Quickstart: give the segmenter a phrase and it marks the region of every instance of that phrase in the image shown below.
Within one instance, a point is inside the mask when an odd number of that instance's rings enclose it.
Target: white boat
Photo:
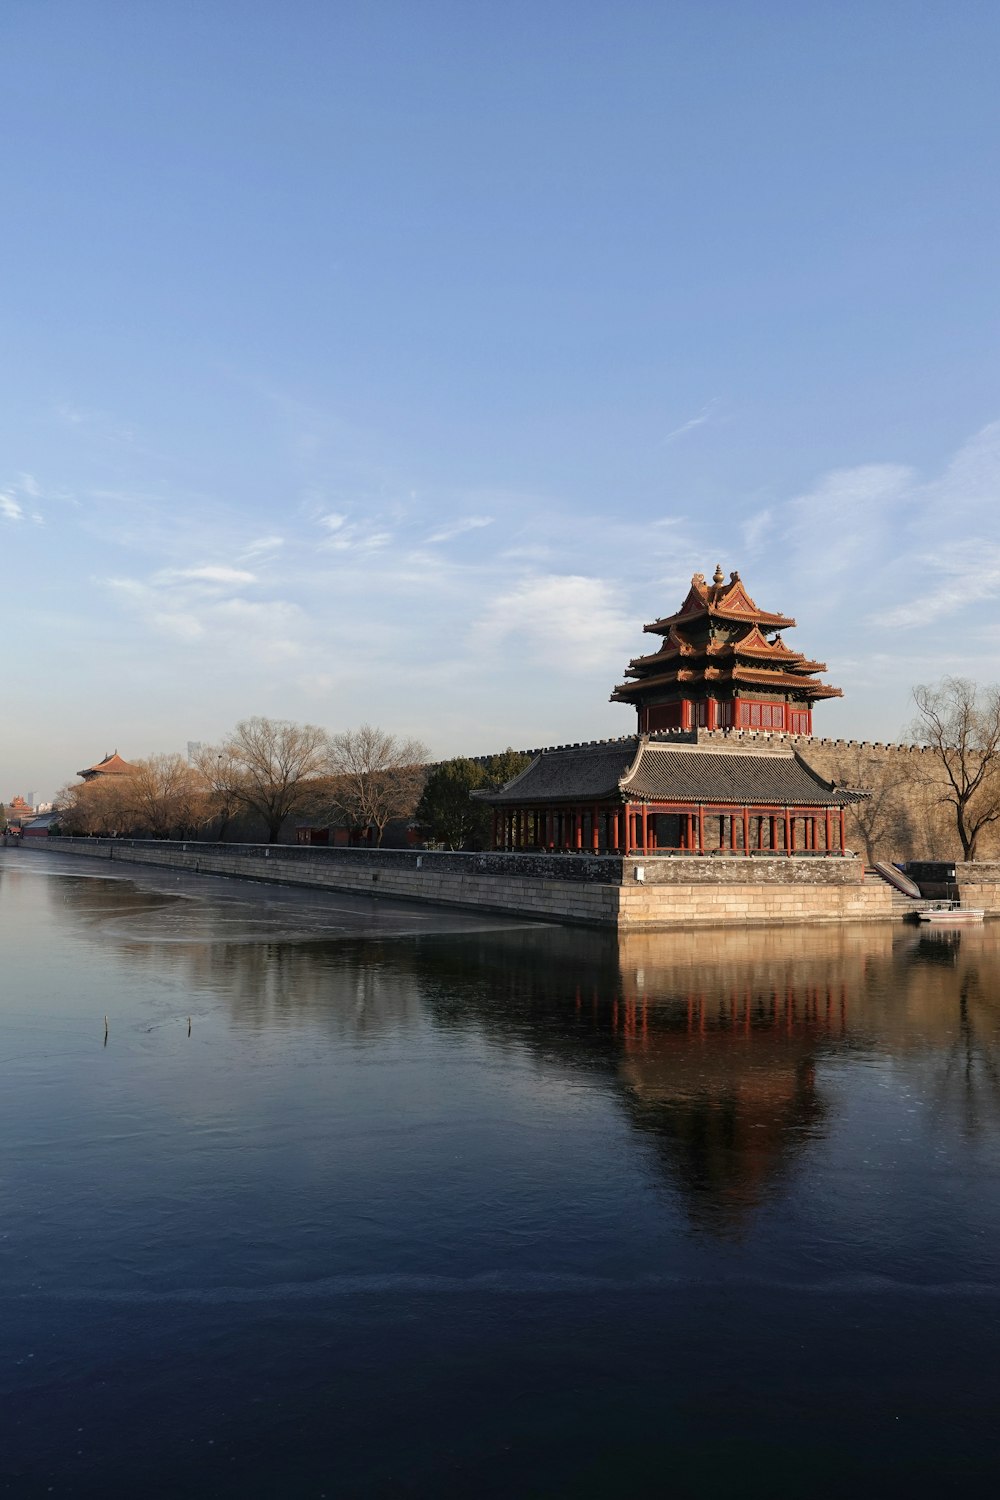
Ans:
[[[970,908],[962,908],[956,903],[943,903],[917,912],[918,921],[945,925],[952,925],[958,923],[983,922],[984,918],[984,909]]]

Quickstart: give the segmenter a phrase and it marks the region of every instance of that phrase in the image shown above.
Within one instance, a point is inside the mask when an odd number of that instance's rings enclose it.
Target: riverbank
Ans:
[[[646,859],[615,856],[484,853],[188,843],[149,840],[53,838],[22,846],[26,857],[52,852],[309,888],[386,897],[586,926],[635,931],[698,927],[899,920],[890,889],[882,880],[865,879],[862,861],[858,857],[785,859],[670,856]],[[973,903],[1000,912],[1000,870],[995,868],[991,901],[981,897]]]

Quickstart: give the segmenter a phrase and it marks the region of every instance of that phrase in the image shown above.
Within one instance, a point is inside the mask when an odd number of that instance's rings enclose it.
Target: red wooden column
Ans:
[[[730,851],[735,853],[738,847],[737,832],[737,821],[735,813],[730,813]]]
[[[749,856],[751,852],[750,843],[750,817],[748,807],[743,807],[743,827],[744,855]]]
[[[704,855],[705,851],[704,807],[699,804],[698,811],[698,851],[700,855]]]
[[[641,848],[644,855],[648,852],[648,810],[645,801],[641,807],[640,821],[641,825]]]
[[[831,821],[831,809],[827,807],[825,817],[825,854],[831,853],[832,836]]]
[[[574,813],[575,825],[575,847],[577,851],[581,851],[583,846],[583,828],[584,812],[583,808],[577,808]]]
[[[784,810],[784,838],[785,840],[784,851],[786,855],[794,851],[792,823],[790,811],[787,807]]]
[[[591,810],[591,846],[592,850],[595,854],[599,852],[600,838],[600,815],[599,808],[595,805]]]
[[[690,700],[684,699],[681,703],[681,727],[685,730],[690,730],[692,726],[692,706]]]
[[[840,852],[842,856],[845,852],[846,848],[845,835],[845,810],[841,806],[840,813]]]
[[[709,697],[707,701],[706,726],[709,730],[713,730],[717,728],[717,702],[715,698]]]

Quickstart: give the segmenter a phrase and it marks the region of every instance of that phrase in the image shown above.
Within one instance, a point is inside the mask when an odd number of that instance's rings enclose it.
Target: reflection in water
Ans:
[[[860,1493],[971,1493],[995,1463],[996,1279],[1000,925],[948,934],[888,925],[616,937],[147,872],[109,876],[2,851],[0,896],[4,938],[0,1311],[11,1356],[0,1368],[0,1397],[8,1414],[0,1482],[13,1492],[93,1495],[143,1494],[599,1494],[659,1492],[667,1466],[680,1494],[802,1495]]]
[[[996,982],[984,980],[983,958],[995,966],[996,930],[933,933],[892,925],[627,935],[556,929],[331,943],[316,938],[323,907],[243,911],[185,897],[92,880],[61,881],[64,905],[124,946],[132,966],[182,966],[189,990],[223,994],[235,1027],[319,1027],[331,1038],[359,1041],[417,1033],[426,1015],[450,1033],[478,1032],[498,1053],[519,1048],[562,1070],[585,1070],[608,1080],[640,1138],[652,1142],[670,1181],[681,1191],[692,1226],[726,1234],[741,1226],[759,1205],[780,1191],[799,1159],[826,1133],[835,1104],[821,1083],[821,1064],[842,1054],[888,1056],[915,1069],[934,1113],[974,1136],[1000,1120],[999,1021]]]

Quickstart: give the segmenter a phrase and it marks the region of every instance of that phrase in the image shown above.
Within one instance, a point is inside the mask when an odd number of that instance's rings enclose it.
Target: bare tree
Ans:
[[[315,800],[324,786],[329,754],[329,739],[323,728],[256,716],[240,722],[219,748],[202,752],[201,765],[216,763],[208,778],[215,796],[228,806],[237,806],[259,816],[266,825],[268,843],[276,843],[285,818]]]
[[[135,762],[131,774],[122,780],[128,783],[127,792],[132,824],[147,830],[154,838],[167,838],[174,832],[181,836],[191,833],[211,815],[208,789],[198,771],[179,753],[155,755]]]
[[[363,725],[360,729],[341,733],[332,737],[330,744],[331,799],[353,826],[364,828],[374,826],[377,832],[377,843],[381,844],[387,824],[394,818],[407,816],[413,812],[423,787],[428,751],[422,743],[413,739],[403,740],[370,725]]]
[[[919,714],[910,728],[911,739],[927,745],[944,774],[939,800],[951,805],[964,857],[968,862],[976,859],[977,841],[983,829],[1000,820],[1000,686],[982,688],[967,679],[946,677],[937,686],[917,685],[913,694]]]
[[[99,776],[65,787],[57,794],[56,804],[61,814],[61,825],[69,834],[86,835],[113,835],[122,833],[131,827],[132,809],[131,774]]]
[[[243,805],[234,790],[238,784],[237,764],[230,748],[207,745],[201,747],[194,757],[194,764],[206,787],[209,806],[209,815],[206,821],[218,820],[217,836],[220,842],[225,840],[227,829],[235,816],[241,811]]]

